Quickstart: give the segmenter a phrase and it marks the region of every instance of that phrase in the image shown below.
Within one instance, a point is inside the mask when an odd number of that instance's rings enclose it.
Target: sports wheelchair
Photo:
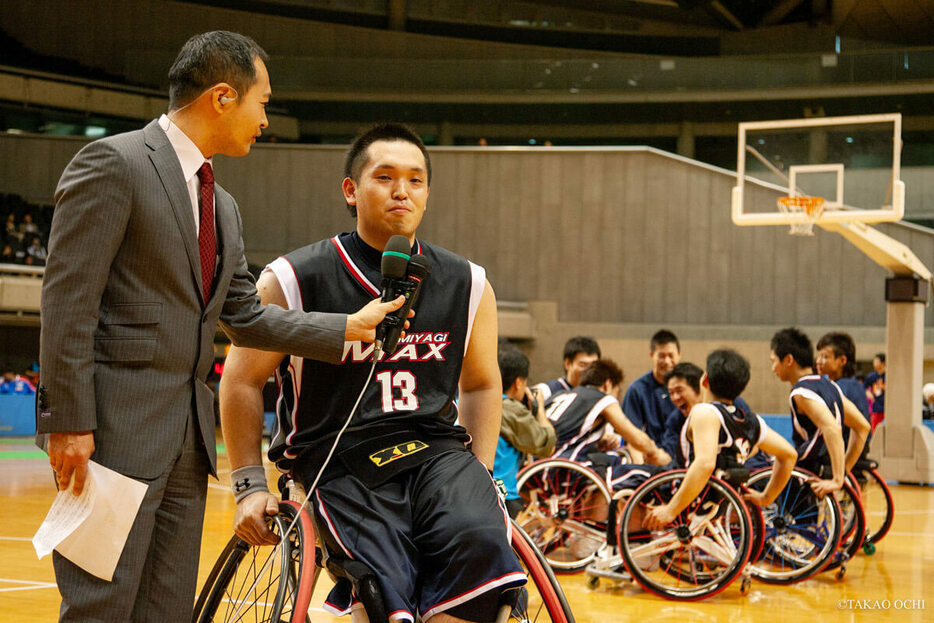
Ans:
[[[607,477],[599,475],[597,470],[607,471],[609,463],[609,454],[596,452],[588,455],[591,466],[560,458],[542,459],[529,464],[519,471],[517,478],[517,489],[524,506],[516,521],[529,535],[541,551],[552,568],[559,573],[573,573],[581,570],[589,564],[605,541],[607,519],[614,495]],[[621,463],[630,463],[629,453],[624,451],[619,453]]]
[[[192,623],[244,621],[286,623],[311,623],[309,608],[315,585],[322,567],[332,576],[350,580],[372,623],[389,623],[374,572],[362,563],[331,552],[317,542],[314,515],[289,496],[289,484],[280,479],[279,487],[284,500],[279,504],[279,514],[270,518],[271,529],[276,535],[288,534],[277,546],[252,547],[234,534],[215,563],[197,598],[192,617]],[[513,548],[527,575],[527,584],[521,588],[505,591],[497,622],[531,623],[535,622],[576,623],[560,585],[544,558],[527,535],[513,522],[512,537]]]
[[[749,474],[745,469],[718,472],[722,477],[712,476],[700,494],[663,530],[650,532],[641,528],[641,521],[649,507],[667,503],[683,481],[687,469],[676,469],[652,476],[636,489],[616,492],[617,504],[612,505],[607,523],[606,542],[586,569],[591,587],[596,587],[600,579],[632,580],[647,591],[671,600],[692,601],[716,595],[741,576],[741,591],[746,595],[751,583],[747,562],[759,555],[762,545],[762,516],[757,507],[749,508],[734,488]],[[621,508],[617,522],[616,511]]]

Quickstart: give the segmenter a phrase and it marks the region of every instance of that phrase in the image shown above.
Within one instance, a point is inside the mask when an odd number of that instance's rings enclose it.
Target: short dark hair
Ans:
[[[885,353],[877,353],[873,358],[877,358],[883,363],[887,362],[886,361],[886,357]]]
[[[609,380],[613,386],[619,386],[624,378],[623,370],[613,361],[609,359],[599,359],[593,363],[581,373],[580,380],[580,386],[588,386],[599,387]]]
[[[168,73],[169,85],[170,110],[176,110],[190,103],[215,84],[225,82],[231,85],[242,98],[257,80],[255,62],[256,58],[265,61],[269,58],[266,52],[250,37],[228,31],[212,31],[192,36],[182,47]]]
[[[709,354],[706,361],[706,371],[710,390],[716,397],[732,401],[740,395],[747,385],[750,377],[750,366],[748,360],[732,349],[718,349]]]
[[[689,362],[680,362],[673,367],[665,376],[665,380],[666,386],[672,378],[678,378],[683,379],[695,392],[700,393],[700,380],[704,372],[701,368],[694,364]]]
[[[425,161],[427,181],[430,187],[432,173],[431,160],[424,142],[410,127],[404,124],[392,122],[386,122],[371,126],[356,137],[348,151],[345,158],[344,176],[357,182],[361,172],[368,162],[368,148],[377,141],[403,141],[411,143],[418,147],[422,153]],[[357,216],[356,206],[347,204],[348,209],[353,217]]]
[[[602,355],[599,345],[594,338],[587,336],[574,336],[565,342],[563,358],[566,360],[573,360],[577,355],[582,353],[592,355],[596,355],[599,359]]]
[[[503,391],[509,389],[518,378],[528,378],[530,366],[528,357],[513,345],[501,345],[498,354],[498,359],[499,367],[502,379]]]
[[[852,377],[855,373],[855,369],[856,353],[855,344],[852,338],[849,334],[842,332],[830,332],[821,337],[816,344],[816,349],[821,350],[826,347],[830,347],[833,352],[835,357],[845,356],[847,360],[843,367],[842,374],[843,377]]]
[[[792,327],[781,330],[774,334],[771,340],[770,348],[780,360],[789,354],[791,354],[798,365],[802,367],[813,367],[814,363],[814,356],[811,343],[807,335],[796,328]]]
[[[680,343],[676,335],[673,332],[663,329],[656,332],[652,337],[650,341],[650,351],[654,351],[656,347],[671,343],[674,343],[679,353],[680,351]]]

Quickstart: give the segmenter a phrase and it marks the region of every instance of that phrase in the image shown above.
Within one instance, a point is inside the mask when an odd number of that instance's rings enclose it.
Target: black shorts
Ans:
[[[449,450],[373,489],[369,489],[353,475],[347,474],[320,485],[315,493],[315,511],[324,532],[322,537],[332,549],[365,563],[376,572],[387,610],[391,618],[412,621],[418,612],[424,620],[440,612],[475,621],[494,621],[501,589],[525,584],[525,576],[510,544],[511,526],[488,471],[470,452]],[[345,614],[359,606],[346,580],[340,580],[327,599],[325,608],[336,615]]]

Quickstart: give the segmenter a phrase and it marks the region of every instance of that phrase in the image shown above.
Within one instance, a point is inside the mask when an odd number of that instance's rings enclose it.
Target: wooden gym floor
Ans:
[[[586,587],[584,574],[559,577],[579,623],[600,623],[611,621],[649,623],[668,621],[755,623],[819,621],[829,623],[869,620],[907,623],[934,621],[934,514],[934,487],[900,485],[892,488],[897,511],[893,528],[872,556],[860,554],[849,565],[844,581],[835,580],[831,572],[793,586],[771,586],[754,581],[749,595],[741,596],[738,581],[718,595],[705,601],[685,603],[667,601],[644,592],[632,583],[616,586],[604,579],[594,591]],[[44,517],[56,492],[46,457],[33,446],[30,439],[0,438],[0,549],[0,622],[56,621],[59,597],[55,585],[50,556],[38,561],[30,540]],[[234,505],[229,490],[226,458],[220,447],[220,481],[210,483],[202,548],[199,586],[230,535]],[[313,602],[312,620],[327,622],[339,620],[318,609],[329,583],[324,575]]]

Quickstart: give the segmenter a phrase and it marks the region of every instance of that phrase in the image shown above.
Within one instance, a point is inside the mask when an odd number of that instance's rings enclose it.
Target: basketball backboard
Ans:
[[[864,222],[869,223],[901,220],[904,214],[904,184],[900,179],[901,115],[896,113],[839,117],[826,117],[740,123],[738,130],[737,176],[732,195],[732,219],[736,225],[792,225],[804,223]],[[809,216],[800,208],[821,205],[823,212]]]

